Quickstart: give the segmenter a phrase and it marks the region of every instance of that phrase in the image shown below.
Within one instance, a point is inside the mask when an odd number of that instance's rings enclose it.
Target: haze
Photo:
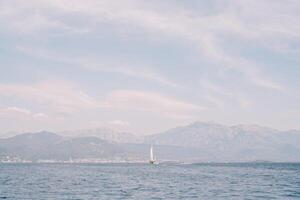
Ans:
[[[195,121],[214,121],[225,125],[244,124],[258,124],[283,130],[290,129],[300,129],[300,90],[300,57],[300,2],[292,0],[284,1],[275,0],[265,1],[251,0],[247,1],[140,1],[104,1],[90,0],[86,1],[46,0],[42,1],[34,0],[2,0],[0,4],[0,127],[0,133],[11,131],[37,131],[41,130],[58,131],[102,127],[106,127],[142,135],[159,132]]]

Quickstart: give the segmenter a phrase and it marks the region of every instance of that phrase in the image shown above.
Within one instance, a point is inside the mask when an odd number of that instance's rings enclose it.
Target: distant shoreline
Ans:
[[[221,166],[228,165],[242,165],[246,164],[250,165],[257,164],[300,164],[300,161],[294,162],[280,162],[276,161],[272,162],[273,161],[257,162],[178,162],[162,161],[161,160],[160,165],[204,165],[202,166],[209,165],[223,165]],[[41,162],[30,161],[26,162],[0,162],[0,165],[4,164],[148,164],[148,161],[119,161],[91,162],[66,162],[62,161],[50,162]]]

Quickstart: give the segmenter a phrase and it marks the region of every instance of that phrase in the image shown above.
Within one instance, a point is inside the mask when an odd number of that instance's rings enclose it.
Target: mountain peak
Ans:
[[[34,140],[47,141],[51,141],[58,140],[62,138],[62,136],[56,134],[48,131],[39,131],[41,132],[30,133],[26,133],[17,135],[11,138],[8,139],[12,139],[27,140]]]

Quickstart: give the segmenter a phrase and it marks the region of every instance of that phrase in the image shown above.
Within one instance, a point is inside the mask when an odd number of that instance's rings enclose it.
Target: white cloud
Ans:
[[[22,113],[20,114],[30,115],[31,113],[31,111],[27,109],[23,108],[15,107],[8,107],[4,109],[6,111],[11,112]]]
[[[46,118],[49,116],[43,113],[36,113],[32,116],[35,118]]]
[[[172,87],[180,87],[177,83],[169,80],[163,76],[158,73],[151,70],[151,67],[142,65],[134,66],[128,63],[118,63],[106,62],[102,60],[80,57],[74,58],[70,58],[61,54],[57,54],[43,49],[37,49],[29,47],[21,46],[17,46],[16,49],[21,52],[31,56],[63,63],[71,65],[75,65],[89,70],[98,71],[102,71],[121,74],[126,76],[138,78],[144,80],[155,82],[164,85]]]
[[[0,96],[4,96],[12,98],[16,98],[27,101],[32,102],[43,105],[46,105],[53,109],[57,112],[61,112],[65,113],[68,112],[72,112],[84,108],[94,108],[98,106],[95,100],[91,97],[85,93],[79,88],[73,84],[63,81],[46,81],[33,84],[0,84]]]
[[[128,121],[118,120],[113,120],[106,123],[110,124],[108,125],[117,126],[126,127],[130,126],[130,123]]]
[[[274,93],[288,91],[288,84],[293,84],[281,78],[282,82],[286,81],[286,86],[275,77],[275,66],[266,66],[273,61],[270,56],[276,56],[283,52],[288,56],[293,49],[299,49],[300,26],[299,13],[300,6],[299,1],[268,1],[250,0],[240,1],[230,0],[209,2],[213,9],[203,6],[196,8],[173,3],[128,0],[120,1],[75,0],[71,2],[66,0],[12,0],[1,2],[0,13],[1,33],[17,44],[17,50],[32,56],[65,64],[61,67],[71,66],[84,68],[96,73],[96,71],[113,73],[157,83],[164,86],[172,87],[174,93],[188,95],[195,102],[197,98],[206,100],[222,108],[232,105],[242,108],[252,108],[255,103],[263,102],[270,96],[262,94],[267,89],[266,93],[278,98],[281,93]],[[87,109],[93,110],[106,108],[140,112],[160,113],[164,116],[171,117],[183,117],[187,118],[199,114],[204,107],[189,103],[161,93],[131,90],[123,90],[113,91],[106,95],[106,100],[101,101],[90,96],[74,83],[50,81],[33,84],[0,84],[0,96],[6,96],[10,98],[16,98],[42,105],[56,112],[71,113]],[[114,63],[113,55],[105,61],[98,57],[89,57],[92,53],[86,51],[81,45],[76,43],[76,53],[81,56],[68,56],[68,45],[62,44],[63,48],[58,48],[54,45],[48,45],[53,41],[62,41],[72,33],[91,34],[83,36],[92,39],[105,38],[107,33],[113,33],[107,38],[121,40],[124,46],[137,41],[135,35],[152,44],[160,42],[182,50],[180,45],[194,50],[193,54],[187,53],[191,62],[185,62],[184,76],[191,79],[183,82],[184,86],[191,85],[183,91],[179,83],[172,81],[181,79],[178,68],[174,67],[175,73],[163,75],[157,66],[150,66],[146,63],[136,64],[141,61],[124,63]],[[203,77],[201,73],[206,74],[208,83],[200,86],[203,90],[201,95],[198,88],[193,88],[197,81]],[[254,60],[255,55],[262,51],[270,57]],[[9,111],[25,115],[28,111],[13,108]],[[98,50],[95,44],[84,44],[89,48]],[[35,113],[36,118],[43,118],[43,114]],[[283,58],[281,60],[294,61],[296,57],[289,59]],[[140,48],[148,48],[148,45],[141,44]],[[199,64],[199,69],[195,70],[195,64]],[[176,59],[167,58],[171,63]],[[156,62],[164,62],[160,57]],[[157,91],[163,92],[155,85]],[[191,91],[199,93],[194,96]],[[264,97],[258,100],[254,97]],[[123,86],[128,89],[128,84]],[[142,88],[143,84],[136,87]],[[106,32],[102,35],[104,28]]]
[[[17,106],[14,106],[10,107],[6,107],[0,108],[0,115],[2,115],[2,117],[6,117],[21,118],[25,117],[26,118],[44,119],[50,117],[47,114],[39,112],[39,113],[32,112],[32,111],[26,108],[16,107]]]
[[[176,99],[176,98],[167,96],[159,93],[133,90],[114,90],[105,95],[104,96],[105,100],[95,99],[87,94],[74,84],[63,81],[46,81],[28,85],[19,84],[0,84],[0,96],[7,97],[33,103],[57,114],[61,113],[66,114],[77,113],[81,111],[94,109],[98,110],[105,109],[145,112],[151,112],[157,114],[162,114],[166,116],[174,118],[189,117],[194,115],[206,108],[204,107]],[[10,107],[8,110],[34,116],[36,118],[41,118],[46,116],[41,113],[33,113],[29,110],[15,107]]]
[[[219,9],[213,13],[208,7],[195,9],[187,9],[175,4],[168,4],[170,10],[164,11],[160,7],[160,3],[153,3],[145,1],[124,0],[120,2],[89,0],[88,1],[76,0],[72,1],[72,5],[68,0],[46,0],[42,1],[32,0],[27,1],[11,0],[2,3],[0,13],[3,19],[10,19],[9,24],[19,27],[28,27],[33,30],[46,28],[59,29],[70,31],[84,29],[88,23],[89,29],[97,29],[97,23],[104,22],[108,22],[119,25],[119,28],[123,29],[123,25],[129,25],[138,26],[145,29],[151,34],[163,33],[169,35],[179,35],[189,40],[198,41],[200,46],[206,46],[202,50],[215,51],[220,47],[215,44],[217,38],[222,38],[222,34],[229,34],[246,39],[252,39],[262,43],[266,42],[272,46],[272,43],[279,44],[274,38],[278,38],[282,42],[295,38],[299,38],[300,26],[298,9],[300,6],[298,1],[289,1],[289,3],[281,1],[265,1],[253,0],[239,1],[229,0],[224,2],[214,1],[211,4]],[[69,15],[81,17],[85,17],[87,23],[71,23],[64,20],[64,17]]]
[[[130,132],[131,124],[129,121],[121,120],[118,119],[114,120],[107,120],[109,121],[101,120],[93,120],[89,122],[90,126],[93,128],[104,130],[107,129],[107,131],[112,131],[110,130],[121,132]]]
[[[24,2],[25,1],[13,0],[14,1],[1,2],[0,11],[0,18],[1,16],[0,22],[7,27],[8,32],[9,30],[16,34],[29,34],[36,33],[42,31],[61,30],[65,32],[80,33],[86,33],[90,31],[82,28],[78,29],[74,26],[71,26],[65,23],[60,19],[56,18],[50,14],[49,10],[51,7],[50,2],[44,1],[42,2],[33,0]]]
[[[141,91],[129,90],[117,90],[112,92],[111,92],[103,103],[106,107],[116,109],[130,110],[135,111],[150,112],[164,115],[171,118],[190,117],[196,114],[205,109],[205,107],[197,105],[164,95],[158,93]]]
[[[260,1],[247,1],[244,3],[231,2],[218,13],[214,15],[204,15],[198,16],[190,10],[186,10],[172,5],[172,9],[176,10],[176,12],[159,12],[154,9],[149,9],[142,3],[134,1],[125,1],[120,5],[107,2],[99,4],[90,0],[90,4],[82,5],[77,1],[76,11],[81,11],[81,13],[87,15],[92,14],[103,20],[125,24],[136,25],[148,30],[151,35],[159,33],[169,36],[175,36],[192,42],[194,46],[201,50],[202,55],[206,56],[211,61],[216,62],[222,66],[232,68],[245,74],[249,81],[258,86],[269,89],[282,90],[284,87],[261,74],[263,73],[258,69],[263,67],[251,61],[241,57],[228,54],[226,50],[226,46],[222,46],[221,42],[226,38],[221,34],[227,34],[240,37],[244,39],[251,39],[261,43],[268,41],[269,45],[276,38],[280,37],[283,42],[288,38],[299,35],[300,26],[295,29],[295,24],[277,23],[277,20],[281,17],[276,12],[272,12],[268,7],[274,7],[278,10],[282,5],[278,2],[274,5],[260,3]],[[265,15],[260,15],[255,12],[248,12],[257,10],[257,6],[264,11],[267,8],[270,16],[275,16],[276,20],[270,21]],[[65,10],[70,9],[60,3],[58,7]],[[294,19],[289,14],[285,19]],[[242,8],[240,12],[238,10]]]
[[[124,1],[120,2],[102,1],[97,1],[91,0],[86,2],[80,1],[73,1],[71,6],[68,1],[51,1],[49,0],[41,2],[33,0],[25,3],[18,1],[13,1],[7,4],[4,8],[11,8],[12,12],[2,11],[2,13],[12,15],[16,17],[11,23],[13,24],[23,20],[16,20],[20,18],[19,13],[25,13],[25,19],[27,15],[32,16],[28,11],[36,7],[39,8],[39,15],[52,20],[58,21],[65,26],[70,26],[74,29],[79,29],[84,28],[82,24],[74,24],[70,25],[61,17],[50,16],[49,10],[54,9],[63,15],[67,15],[84,16],[90,29],[98,30],[98,23],[106,22],[117,25],[117,29],[123,30],[128,28],[128,26],[138,27],[156,38],[172,37],[179,38],[191,43],[199,52],[203,56],[210,62],[216,62],[220,67],[220,71],[224,68],[229,68],[242,72],[247,80],[257,86],[264,88],[282,91],[284,87],[265,75],[260,69],[264,67],[242,57],[228,53],[226,45],[224,47],[223,42],[235,38],[241,39],[244,41],[252,41],[262,45],[267,44],[267,46],[281,46],[296,37],[299,37],[300,29],[299,20],[294,20],[300,17],[293,7],[300,6],[296,1],[289,2],[295,6],[287,5],[283,2],[269,2],[265,3],[257,0],[253,1],[246,1],[238,2],[229,0],[226,4],[217,1],[213,4],[220,7],[217,13],[203,14],[197,10],[190,9],[188,10],[175,4],[169,5],[173,12],[163,12],[159,9],[159,5],[155,5],[148,2],[138,1]],[[138,77],[172,86],[178,85],[155,73],[139,68],[132,68],[125,66],[97,66],[98,63],[92,63],[92,68],[107,71],[119,73],[135,77]],[[39,21],[40,26],[47,26],[51,27],[51,23]],[[61,29],[54,25],[53,29]],[[89,66],[85,63],[81,63],[82,65]],[[282,10],[287,12],[278,12]]]

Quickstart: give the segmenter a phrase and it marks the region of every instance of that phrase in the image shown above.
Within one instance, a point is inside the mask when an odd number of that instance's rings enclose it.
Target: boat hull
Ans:
[[[151,164],[155,164],[155,161],[152,160],[152,162],[150,159],[149,163]]]

